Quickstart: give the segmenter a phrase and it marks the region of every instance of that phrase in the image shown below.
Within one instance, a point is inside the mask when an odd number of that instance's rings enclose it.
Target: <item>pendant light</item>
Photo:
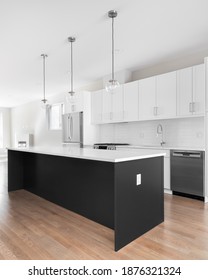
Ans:
[[[117,11],[113,10],[110,10],[108,13],[108,17],[112,19],[112,74],[111,78],[107,83],[105,87],[106,91],[112,93],[113,93],[113,92],[116,88],[120,86],[119,82],[115,79],[114,74],[114,19],[117,15]]]
[[[68,103],[74,103],[76,100],[75,91],[74,93],[73,86],[73,48],[72,44],[75,42],[76,38],[74,37],[70,37],[69,36],[68,41],[70,44],[70,63],[71,61],[70,68],[70,91],[67,93],[66,100]]]
[[[42,108],[44,109],[48,107],[49,106],[48,101],[46,98],[45,91],[45,75],[46,77],[45,72],[45,59],[49,56],[46,54],[41,54],[41,55],[43,59],[43,99],[41,100],[42,104]]]

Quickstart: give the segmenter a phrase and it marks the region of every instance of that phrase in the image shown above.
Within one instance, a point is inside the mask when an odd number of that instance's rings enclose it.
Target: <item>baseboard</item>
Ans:
[[[185,197],[198,200],[205,202],[205,198],[201,196],[189,194],[175,191],[173,191],[173,195],[176,195]]]
[[[172,191],[168,189],[165,189],[164,187],[164,193],[169,194],[173,195],[172,194]]]

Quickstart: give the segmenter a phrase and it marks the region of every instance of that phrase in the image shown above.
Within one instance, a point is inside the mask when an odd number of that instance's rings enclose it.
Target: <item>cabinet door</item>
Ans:
[[[100,91],[93,92],[91,96],[91,111],[91,119],[92,123],[97,124],[102,123],[102,97],[103,90],[98,90]]]
[[[193,114],[197,114],[196,115],[200,114],[204,114],[205,108],[205,68],[204,64],[202,64],[193,67]]]
[[[164,157],[164,187],[165,189],[169,189],[170,191],[170,157]]]
[[[153,119],[155,118],[156,110],[156,77],[152,77],[140,80],[139,81],[139,120],[146,120]]]
[[[118,121],[123,121],[124,110],[123,103],[123,86],[119,86],[119,87],[115,89],[113,93],[111,93],[112,111],[110,115],[111,121],[120,122]]]
[[[112,93],[110,93],[105,90],[103,90],[102,97],[103,95],[102,100],[102,119],[103,123],[110,123],[112,119]]]
[[[192,114],[192,104],[193,84],[193,72],[192,67],[187,68],[183,69],[177,71],[177,115],[180,116],[187,116]]]
[[[65,113],[67,113],[78,112],[83,111],[83,96],[82,92],[77,92],[79,93],[75,93],[74,97],[70,98],[71,97],[68,97],[68,101],[65,105]]]
[[[138,120],[138,109],[139,103],[138,99],[139,95],[138,90],[138,81],[136,81],[134,82],[128,83],[123,85],[124,104],[124,121],[134,121]]]
[[[176,115],[176,71],[157,76],[156,85],[156,97],[157,117],[160,118],[164,118],[175,117]]]

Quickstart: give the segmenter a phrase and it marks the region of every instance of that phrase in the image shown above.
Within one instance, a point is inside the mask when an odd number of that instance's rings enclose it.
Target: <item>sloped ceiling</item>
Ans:
[[[74,45],[74,85],[75,89],[100,79],[111,72],[111,21],[107,15],[109,10],[114,9],[118,11],[118,16],[115,20],[115,70],[119,71],[123,69],[138,70],[161,62],[208,49],[208,0],[202,0],[85,0],[1,0],[0,9],[0,31],[1,37],[0,50],[0,107],[13,107],[33,100],[42,98],[42,59],[40,55],[44,53],[49,54],[46,63],[46,96],[67,92],[70,84],[69,76],[70,62],[69,58],[70,48],[67,38],[75,35],[76,41]]]

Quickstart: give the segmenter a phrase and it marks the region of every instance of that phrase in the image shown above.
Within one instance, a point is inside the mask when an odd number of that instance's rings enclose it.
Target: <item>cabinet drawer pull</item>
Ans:
[[[189,105],[189,112],[192,113],[192,102],[190,102]]]
[[[153,113],[155,117],[156,116],[158,115],[158,107],[156,105],[153,109]]]
[[[128,111],[123,111],[123,118],[124,120],[128,118]]]
[[[192,105],[192,112],[195,112],[195,102],[193,102]]]

